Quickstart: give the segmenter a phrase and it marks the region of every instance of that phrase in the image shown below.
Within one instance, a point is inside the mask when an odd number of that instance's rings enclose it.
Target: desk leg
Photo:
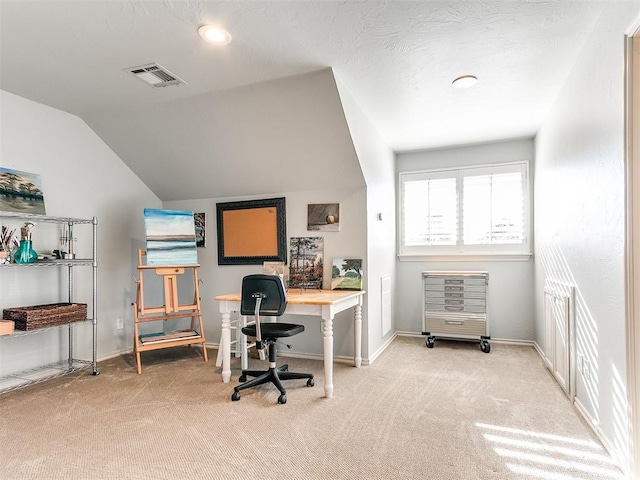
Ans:
[[[222,312],[222,328],[221,337],[222,363],[222,377],[223,383],[227,383],[231,380],[230,357],[230,313],[228,310]]]
[[[333,394],[333,318],[323,318],[323,330],[324,360],[325,382],[324,388],[325,390],[325,397],[331,398]]]
[[[247,336],[242,333],[242,328],[246,327],[247,321],[247,316],[241,316],[239,324],[238,333],[239,336],[236,343],[240,345],[241,357],[241,366],[242,370],[248,370],[248,363],[247,340]]]
[[[360,368],[362,360],[361,354],[362,332],[362,307],[360,303],[354,307],[354,364],[356,368]]]

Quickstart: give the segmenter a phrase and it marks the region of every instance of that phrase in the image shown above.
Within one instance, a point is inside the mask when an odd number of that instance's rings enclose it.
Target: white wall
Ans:
[[[4,167],[40,174],[43,186],[47,215],[98,219],[98,353],[100,357],[131,348],[131,303],[134,297],[135,252],[144,242],[142,208],[147,207],[160,207],[160,201],[120,160],[84,122],[76,116],[0,91],[0,164]],[[11,267],[0,271],[0,308],[40,304],[65,300],[66,287],[58,288],[58,269],[36,268],[28,269]],[[17,338],[0,338],[0,375],[57,360],[67,352],[57,350],[59,333],[47,333]],[[58,247],[57,228],[42,224],[35,227],[33,238],[36,251],[51,250]],[[88,304],[91,312],[91,267],[76,268],[76,290],[74,300]],[[76,328],[76,349],[78,358],[91,359],[91,327]],[[75,231],[78,236],[78,252],[91,253],[91,226],[78,226]],[[124,318],[128,328],[116,330],[116,318]]]
[[[491,337],[495,339],[520,340],[534,340],[533,269],[533,260],[526,261],[485,261],[463,262],[423,261],[398,261],[397,268],[396,309],[396,326],[398,331],[418,333],[422,331],[422,306],[421,273],[426,270],[484,270],[489,272],[488,301],[488,318]],[[520,161],[529,161],[530,179],[532,175],[534,151],[532,138],[435,150],[400,153],[396,155],[396,173],[410,171]]]
[[[610,1],[585,46],[536,139],[535,214],[535,234],[536,340],[546,353],[543,299],[544,281],[550,279],[570,283],[576,286],[576,352],[591,363],[590,380],[579,374],[576,380],[577,401],[603,439],[614,449],[614,453],[624,465],[627,457],[624,266],[624,224],[625,198],[623,73],[624,69],[624,32],[638,13],[638,7]]]
[[[253,197],[230,197],[164,202],[163,207],[169,209],[189,210],[206,213],[206,247],[197,249],[202,283],[200,289],[205,333],[208,344],[218,344],[220,339],[221,321],[218,302],[214,301],[215,296],[240,291],[242,277],[248,274],[262,272],[262,265],[217,265],[217,254],[216,203],[261,198],[286,197],[287,247],[291,237],[310,236],[320,236],[324,238],[324,288],[330,288],[331,265],[334,258],[366,258],[366,193],[364,188],[336,190],[331,189],[300,192],[291,192]],[[284,315],[291,321],[305,325],[305,332],[291,339],[291,352],[321,358],[323,351],[320,318],[304,316]],[[340,203],[340,232],[320,232],[307,231],[307,205],[312,203]],[[350,310],[337,315],[334,321],[334,350],[336,357],[353,358],[353,315]],[[363,358],[367,358],[365,344],[363,340]]]
[[[388,339],[392,338],[396,331],[394,297],[393,293],[395,286],[395,261],[394,257],[396,240],[395,217],[395,155],[383,141],[373,125],[341,82],[336,77],[336,83],[355,150],[357,154],[367,187],[366,226],[367,230],[366,243],[367,252],[365,268],[365,306],[364,310],[365,320],[363,330],[366,339],[368,358],[373,360],[381,350]],[[383,326],[382,309],[381,281],[383,277],[389,277],[391,292],[390,306],[391,318],[389,324]]]

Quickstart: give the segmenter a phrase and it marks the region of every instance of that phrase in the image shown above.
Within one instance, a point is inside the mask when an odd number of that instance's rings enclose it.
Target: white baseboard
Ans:
[[[552,367],[551,363],[539,345],[534,340],[533,345],[535,349],[541,358],[548,369],[551,371]]]
[[[577,397],[576,397],[573,404],[588,425],[601,442],[606,450],[611,456],[616,466],[626,473],[626,464],[621,457],[619,453],[603,431],[601,429],[596,421],[591,417],[586,409]]]
[[[540,346],[534,340],[533,345],[534,347],[537,352],[541,357],[544,361],[545,357],[545,355]]]
[[[323,361],[324,357],[323,354],[311,354],[296,352],[291,352],[280,350],[278,350],[278,356],[281,357],[297,358],[314,360]],[[355,359],[351,356],[338,356],[334,355],[333,359],[335,363],[342,363],[346,364],[353,365]],[[363,358],[361,363],[363,366],[369,365],[369,361],[370,360]]]
[[[278,350],[278,356],[281,357],[297,358],[323,361],[324,359],[323,354],[319,354],[296,352],[292,352],[285,350]],[[353,365],[354,360],[352,356],[333,355],[334,362]],[[206,343],[207,348],[218,350],[219,348],[219,343]],[[366,358],[362,358],[362,366],[370,365],[372,361]],[[385,342],[384,348],[381,347],[377,353],[386,348],[391,341]]]
[[[120,356],[129,354],[133,354],[133,348],[126,348],[97,358],[97,362],[101,362]],[[206,344],[206,348],[213,348],[218,349],[216,344],[212,345]],[[197,345],[193,344],[195,345],[191,345],[192,348],[201,348],[201,345]]]
[[[514,345],[519,346],[535,347],[535,341],[530,340],[508,339],[504,339],[491,337],[490,341],[491,343],[500,344]]]
[[[398,335],[398,333],[396,332],[387,339],[379,349],[373,354],[369,356],[367,364],[369,365],[373,363],[395,339]],[[363,362],[364,364],[364,359]]]
[[[104,356],[98,357],[97,360],[99,362],[111,359],[120,356],[133,353],[133,349],[132,348],[128,348],[126,349],[120,350]]]
[[[625,472],[626,468],[625,463],[606,435],[600,428],[598,424],[591,416],[587,410],[578,398],[574,396],[573,405],[577,411],[600,441],[613,460],[616,466]],[[550,364],[544,353],[540,347],[536,342],[533,342],[534,347],[549,370],[551,370]]]

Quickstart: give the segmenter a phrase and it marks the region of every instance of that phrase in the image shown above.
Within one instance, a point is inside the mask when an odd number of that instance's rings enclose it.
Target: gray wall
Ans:
[[[532,259],[513,261],[506,260],[496,261],[442,261],[425,259],[421,261],[397,261],[396,311],[396,326],[399,331],[417,333],[422,331],[422,307],[421,272],[427,270],[484,270],[489,272],[488,303],[488,318],[491,336],[495,339],[530,341],[534,339],[533,270],[533,263]],[[534,150],[532,138],[445,149],[400,153],[396,155],[396,173],[410,171],[518,161],[529,161],[529,177],[532,178]]]
[[[395,262],[394,258],[396,238],[395,219],[395,191],[394,154],[384,143],[373,125],[353,99],[351,95],[337,78],[337,85],[351,136],[366,183],[366,235],[365,289],[366,289],[363,329],[363,334],[366,338],[368,358],[371,362],[384,348],[385,342],[393,338],[396,332],[395,319],[395,308],[393,292],[395,287]],[[388,279],[392,296],[388,299],[382,297],[382,278]],[[383,302],[390,313],[390,319],[383,323]]]
[[[320,190],[300,192],[284,192],[273,196],[286,197],[287,223],[287,246],[291,237],[308,236],[320,236],[324,238],[324,288],[330,288],[330,266],[334,258],[356,257],[364,259],[366,254],[366,191],[362,188],[337,190]],[[251,197],[225,197],[182,201],[164,202],[164,208],[188,210],[206,213],[206,248],[198,248],[198,260],[200,264],[200,275],[203,283],[200,289],[207,344],[218,344],[220,339],[221,321],[218,302],[214,301],[215,296],[240,291],[242,277],[248,274],[262,272],[262,265],[217,265],[216,203],[251,199]],[[284,315],[291,321],[305,325],[306,330],[291,340],[292,347],[291,352],[321,358],[323,351],[320,318],[305,316]],[[311,203],[340,203],[340,232],[319,232],[307,231],[307,205]],[[353,315],[351,310],[337,315],[334,321],[334,350],[336,357],[353,358]],[[363,358],[367,358],[366,338],[363,342]],[[271,198],[264,195],[252,198]]]
[[[590,380],[578,373],[576,380],[576,401],[598,433],[625,465],[627,456],[626,397],[624,247],[625,198],[623,73],[624,69],[624,32],[638,13],[638,7],[610,2],[578,59],[536,139],[535,213],[536,267],[535,271],[536,341],[549,356],[549,346],[544,344],[545,334],[543,292],[545,280],[556,280],[576,286],[576,353],[592,363]]]
[[[339,188],[364,187],[364,182],[341,106],[331,69],[325,68],[314,72],[191,97],[178,101],[168,101],[154,108],[133,107],[125,111],[96,113],[87,118],[87,122],[105,141],[149,186],[164,201],[245,195],[261,195],[267,192],[302,191],[318,188]],[[167,178],[189,178],[188,182],[167,182]],[[185,176],[184,172],[197,172]]]
[[[43,185],[46,211],[48,215],[84,218],[98,217],[98,302],[99,322],[98,357],[132,349],[131,339],[124,330],[116,330],[116,318],[131,319],[131,304],[135,293],[133,280],[136,270],[136,250],[144,244],[144,233],[141,212],[144,207],[161,207],[160,201],[80,118],[0,90],[0,156],[2,166],[39,174]],[[7,268],[0,271],[0,304],[1,308],[65,301],[66,285],[60,288],[57,268]],[[60,343],[59,333],[55,331],[18,338],[0,338],[0,375],[66,358],[66,351],[57,348]],[[58,228],[42,223],[33,230],[34,249],[41,252],[58,248]],[[91,274],[89,266],[76,269],[75,301],[88,303],[91,312]],[[78,358],[91,359],[91,329],[87,327],[76,328],[76,349]],[[91,226],[78,226],[75,231],[78,237],[78,253],[84,256],[91,253]]]

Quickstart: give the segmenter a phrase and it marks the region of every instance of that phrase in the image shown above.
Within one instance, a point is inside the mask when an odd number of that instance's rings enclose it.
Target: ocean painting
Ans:
[[[193,212],[189,211],[154,209],[145,208],[144,212],[145,232],[146,230],[147,265],[191,265],[198,264],[196,244],[195,225]]]
[[[46,215],[41,181],[39,175],[31,173],[0,167],[0,210],[3,211]]]

